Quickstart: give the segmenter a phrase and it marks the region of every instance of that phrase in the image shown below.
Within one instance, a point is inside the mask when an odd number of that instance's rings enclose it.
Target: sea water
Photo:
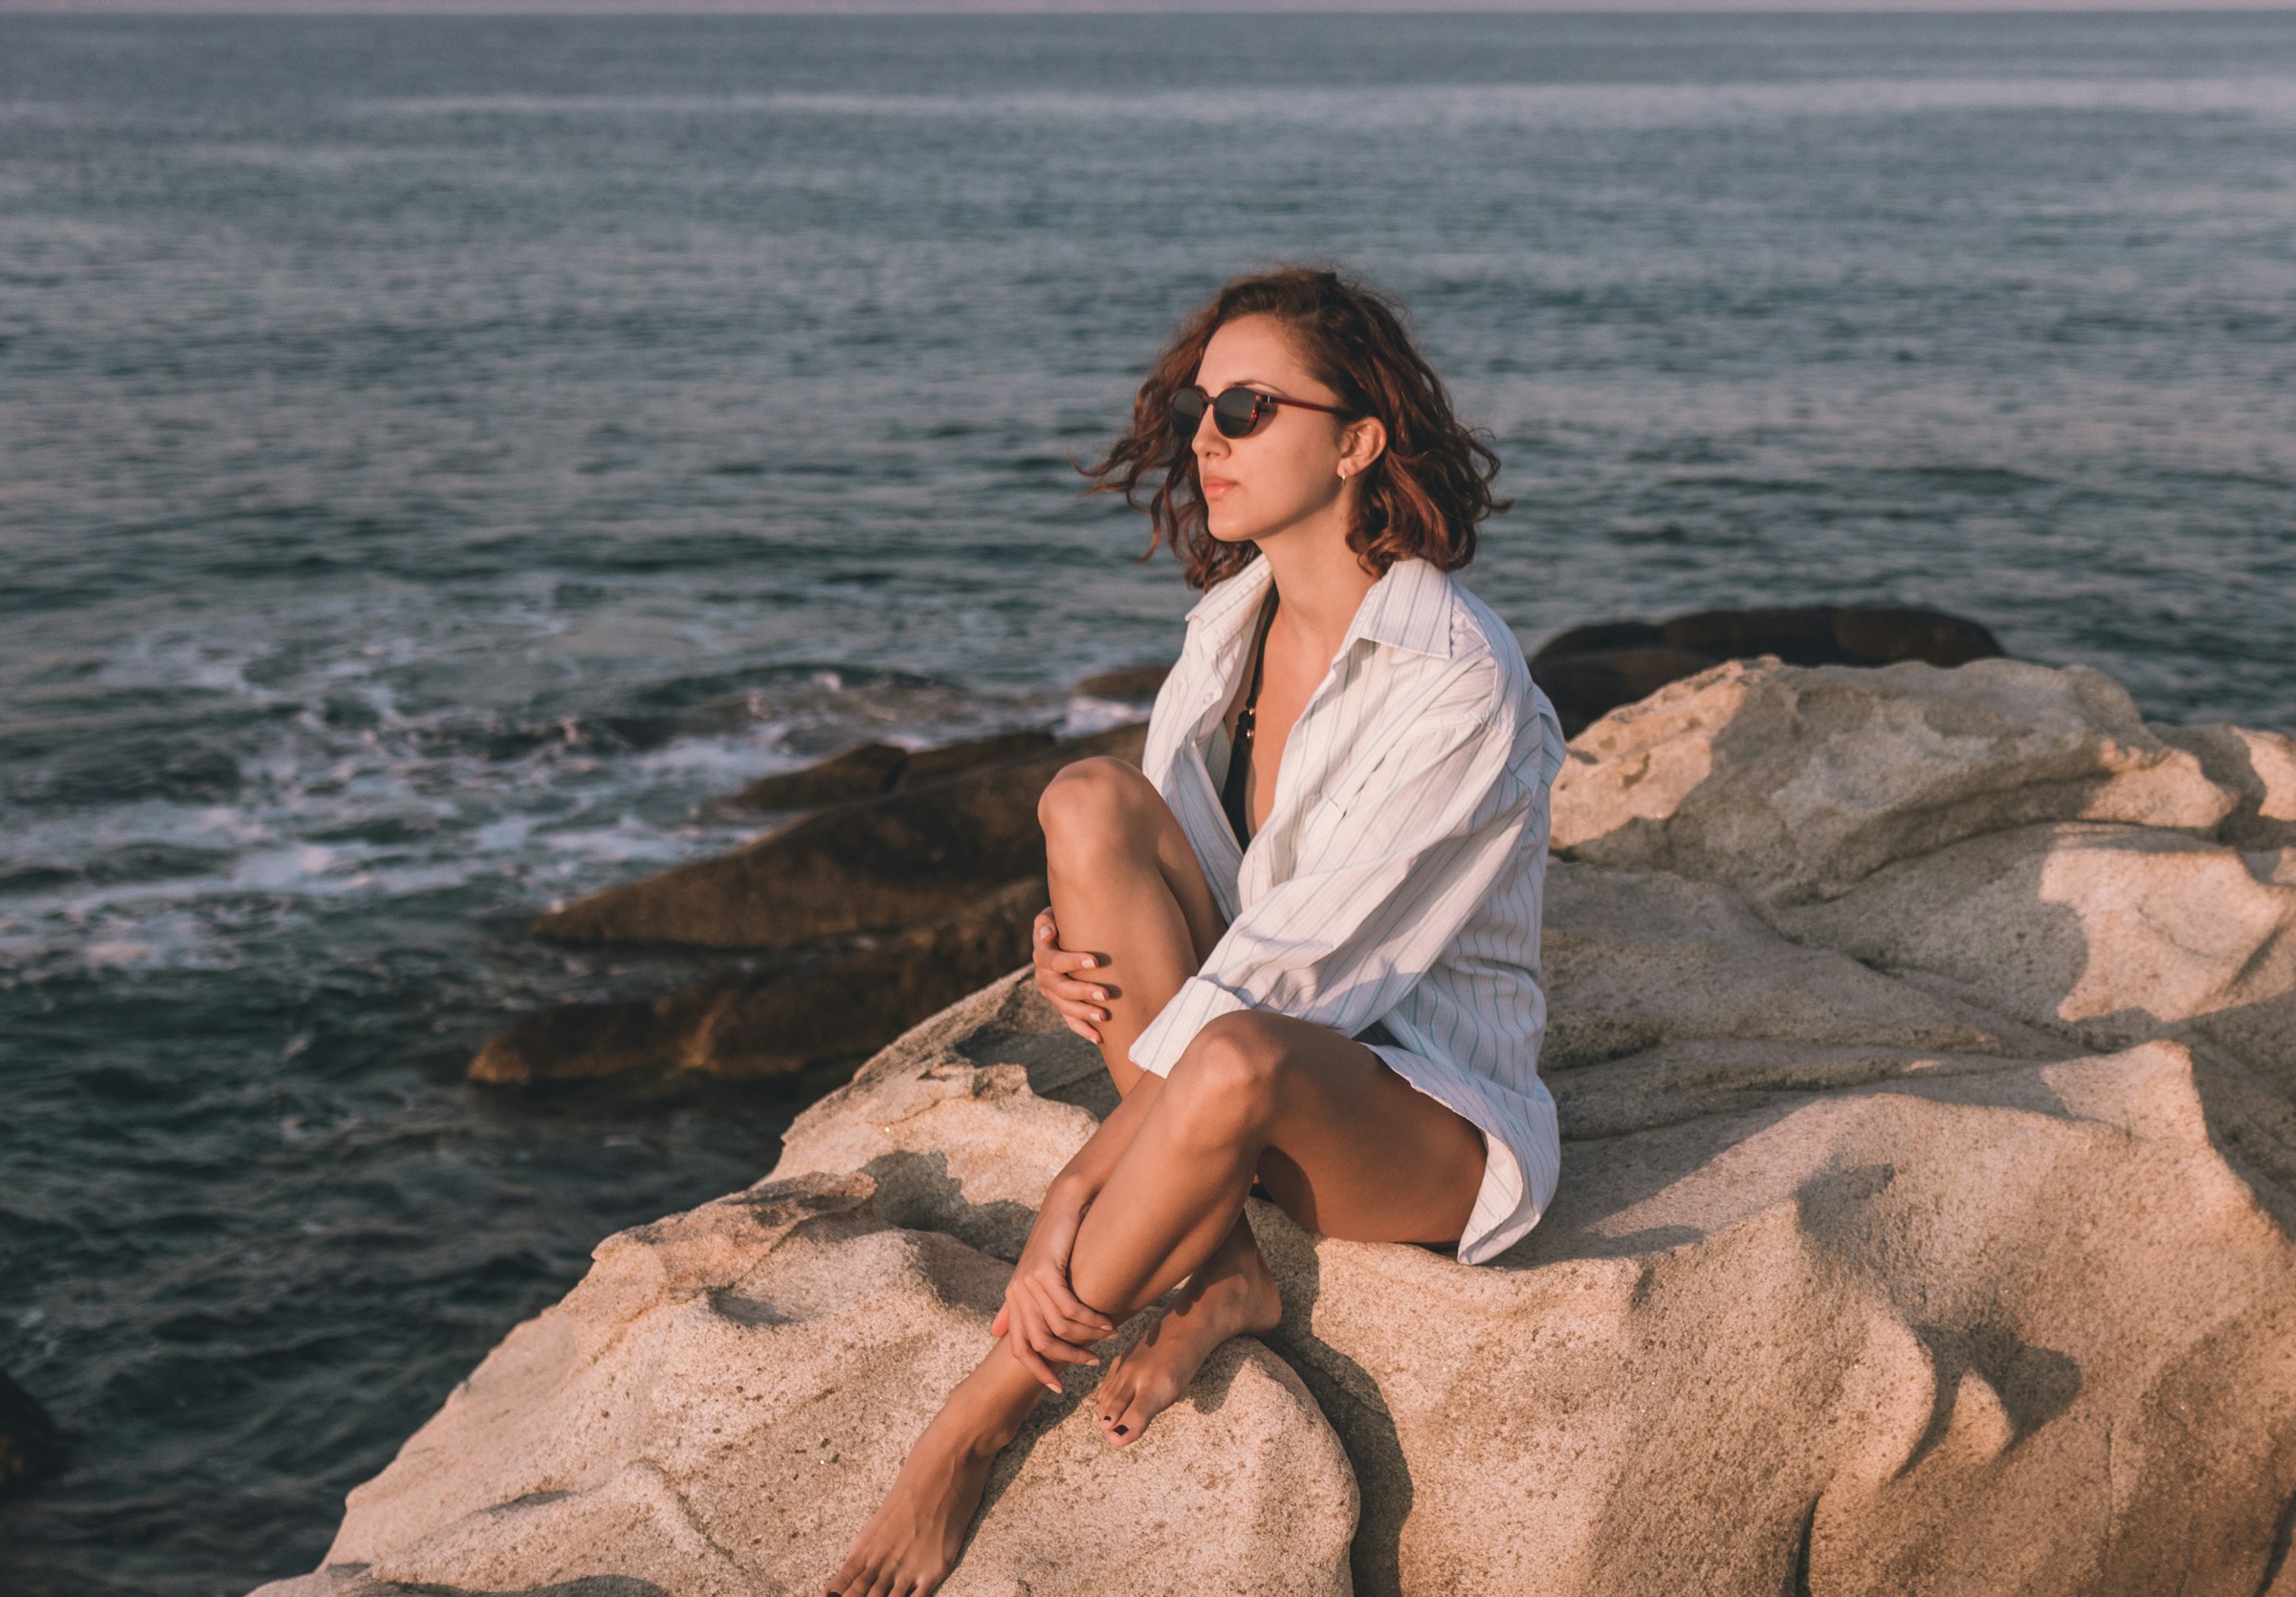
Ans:
[[[601,1235],[755,1180],[814,1081],[717,1094],[481,1092],[460,1078],[475,1048],[521,1009],[673,986],[685,962],[545,950],[522,936],[538,908],[737,843],[746,830],[695,818],[700,801],[869,737],[916,745],[1011,727],[1098,727],[1123,711],[1070,691],[1088,672],[1172,658],[1190,595],[1130,513],[1076,490],[1175,320],[1229,274],[1282,258],[1336,259],[1398,292],[1468,419],[1491,431],[1512,499],[1466,578],[1532,645],[1567,624],[1713,606],[1829,601],[1931,604],[1983,621],[2019,655],[2110,671],[2153,717],[2296,722],[2296,17],[1169,17],[943,19],[0,19],[0,1359],[72,1431],[73,1473],[0,1514],[0,1585],[11,1593],[231,1594],[320,1559],[348,1487],[373,1474],[497,1339],[570,1286]]]

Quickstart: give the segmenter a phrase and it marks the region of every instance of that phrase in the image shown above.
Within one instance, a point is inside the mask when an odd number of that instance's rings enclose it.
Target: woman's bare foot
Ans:
[[[1011,1442],[1043,1389],[1000,1342],[987,1361],[958,1386],[915,1445],[882,1503],[857,1536],[843,1565],[826,1588],[830,1597],[929,1597],[953,1571],[998,1452]]]
[[[1241,1216],[1234,1231],[1181,1288],[1171,1305],[1137,1343],[1114,1362],[1096,1392],[1095,1412],[1111,1444],[1120,1447],[1136,1443],[1152,1419],[1184,1393],[1205,1359],[1222,1342],[1235,1335],[1265,1333],[1280,1320],[1281,1303],[1277,1286]]]

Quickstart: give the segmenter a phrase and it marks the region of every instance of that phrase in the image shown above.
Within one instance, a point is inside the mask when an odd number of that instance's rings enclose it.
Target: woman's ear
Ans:
[[[1341,451],[1336,473],[1342,480],[1359,474],[1377,460],[1386,447],[1387,433],[1383,424],[1376,417],[1363,417],[1346,425],[1340,435]]]

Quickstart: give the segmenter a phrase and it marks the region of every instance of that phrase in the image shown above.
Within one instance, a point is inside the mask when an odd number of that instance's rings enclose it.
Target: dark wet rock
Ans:
[[[2003,654],[1997,638],[1981,625],[1934,610],[1888,607],[1814,606],[1718,610],[1677,616],[1660,626],[1666,645],[1719,658],[1748,658],[1773,654],[1788,664],[1881,666],[1912,659],[1943,667]]]
[[[1795,666],[1843,665],[1879,667],[1910,660],[1949,667],[2005,654],[1989,628],[1944,612],[1918,608],[1806,606],[1711,610],[1680,615],[1660,623],[1617,620],[1573,628],[1549,640],[1530,658],[1534,678],[1554,702],[1567,736],[1574,736],[1613,708],[1639,700],[1665,684],[1724,661],[1773,655]]]
[[[0,1372],[0,1498],[28,1489],[61,1470],[64,1460],[62,1438],[58,1428],[37,1402],[4,1372]]]
[[[1044,869],[1044,841],[1035,812],[1038,796],[1063,765],[1099,754],[1138,762],[1144,742],[1144,722],[1081,738],[1062,741],[1021,756],[806,815],[734,852],[590,896],[533,922],[534,935],[560,943],[777,949],[842,934],[894,932],[937,920]]]
[[[1719,663],[1704,655],[1655,645],[1645,647],[1614,649],[1544,660],[1534,664],[1534,678],[1553,702],[1566,736],[1574,737],[1608,710],[1643,699],[1659,688]]]
[[[585,1079],[633,1073],[694,1072],[730,1079],[784,1076],[837,1059],[857,1060],[886,1045],[909,1027],[1028,961],[1030,921],[1048,900],[1044,879],[1037,876],[1008,885],[927,925],[893,935],[806,970],[774,975],[717,977],[655,1000],[569,1006],[524,1016],[487,1043],[469,1068],[471,1079],[501,1085]]]
[[[1086,677],[1074,684],[1073,691],[1079,695],[1121,700],[1153,700],[1171,668],[1167,665],[1120,668]]]
[[[703,806],[706,815],[726,816],[746,812],[817,809],[874,797],[903,787],[914,787],[1051,747],[1057,741],[1049,731],[1026,730],[916,751],[879,743],[865,743],[803,768],[762,777],[735,793]]]

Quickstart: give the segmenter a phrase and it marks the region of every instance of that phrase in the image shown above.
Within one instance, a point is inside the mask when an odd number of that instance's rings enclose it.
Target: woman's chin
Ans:
[[[1205,523],[1207,531],[1220,542],[1232,544],[1249,542],[1265,536],[1269,530],[1263,518],[1247,516],[1239,510],[1223,514],[1221,506],[1213,505],[1209,509]]]

